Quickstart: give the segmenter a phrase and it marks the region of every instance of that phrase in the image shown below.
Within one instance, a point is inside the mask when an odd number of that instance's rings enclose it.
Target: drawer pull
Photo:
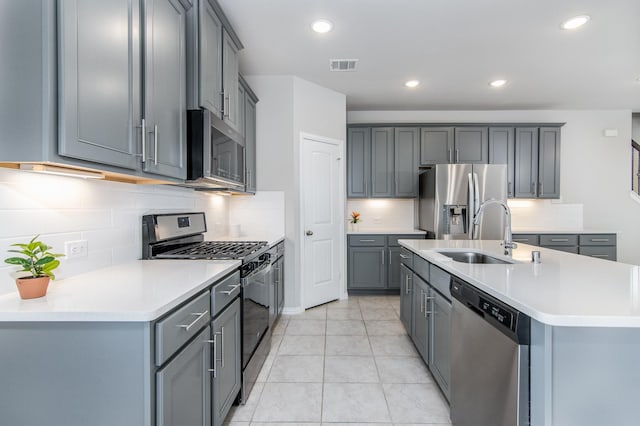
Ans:
[[[229,295],[234,292],[234,291],[240,287],[241,287],[241,284],[235,284],[237,285],[230,286],[228,286],[232,288],[230,290],[222,291],[217,292],[220,294],[224,294]]]
[[[527,238],[512,238],[513,241],[518,242],[527,242],[530,240]]]
[[[590,241],[593,242],[609,242],[609,239],[607,238],[591,238]]]
[[[403,259],[408,259],[409,257],[403,254],[400,254],[400,257]]]
[[[209,314],[208,310],[203,311],[205,312],[199,313],[194,313],[190,314],[193,316],[194,315],[198,316],[193,322],[187,325],[176,325],[177,327],[186,329],[184,331],[188,331],[197,323],[204,317]]]
[[[358,241],[362,242],[375,242],[375,240],[373,239],[362,239]]]
[[[569,240],[570,239],[562,238],[553,238],[549,241],[554,242],[568,242]]]
[[[599,258],[608,258],[609,256],[605,254],[593,254],[590,256],[594,257]]]

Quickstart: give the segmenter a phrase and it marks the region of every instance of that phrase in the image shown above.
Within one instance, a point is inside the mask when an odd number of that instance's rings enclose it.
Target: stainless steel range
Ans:
[[[236,259],[243,261],[240,268],[242,289],[241,294],[242,316],[241,320],[242,336],[242,388],[239,402],[245,403],[269,352],[271,343],[271,334],[269,330],[269,313],[271,301],[269,290],[269,279],[270,268],[268,243],[264,241],[204,241],[204,234],[207,230],[204,212],[177,214],[155,214],[142,216],[143,259],[183,259],[206,260]]]

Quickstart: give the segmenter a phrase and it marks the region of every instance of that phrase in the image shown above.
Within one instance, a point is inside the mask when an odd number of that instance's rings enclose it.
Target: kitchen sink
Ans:
[[[452,259],[457,262],[479,264],[512,264],[517,262],[509,260],[494,257],[489,255],[478,252],[447,251],[438,251],[439,253]]]

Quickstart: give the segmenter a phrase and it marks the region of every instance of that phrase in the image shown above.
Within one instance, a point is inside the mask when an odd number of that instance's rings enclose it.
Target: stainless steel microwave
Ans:
[[[187,180],[186,185],[198,189],[227,189],[237,191],[244,191],[245,179],[245,143],[242,135],[218,117],[206,109],[187,110],[188,125],[187,132],[188,155],[187,160]]]

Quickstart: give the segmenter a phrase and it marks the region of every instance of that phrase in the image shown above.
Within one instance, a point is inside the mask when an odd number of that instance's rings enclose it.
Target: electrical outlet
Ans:
[[[71,241],[65,242],[65,254],[68,259],[77,258],[83,258],[88,256],[88,240],[78,240],[76,241]]]
[[[382,220],[381,217],[373,217],[373,223],[376,224],[381,224]]]

